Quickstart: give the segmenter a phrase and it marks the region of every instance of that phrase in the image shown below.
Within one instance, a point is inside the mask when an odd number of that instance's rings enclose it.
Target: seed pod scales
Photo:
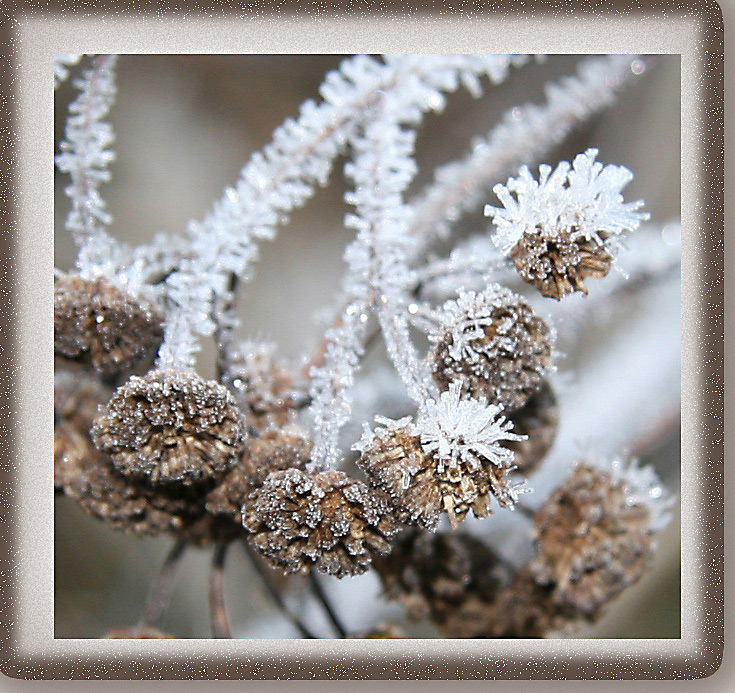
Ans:
[[[254,491],[243,508],[243,524],[251,533],[251,541],[271,563],[289,573],[307,573],[315,569],[339,578],[366,572],[374,554],[388,552],[391,538],[397,530],[389,504],[361,482],[351,478],[341,471],[333,470],[310,473],[295,468],[271,473],[260,488]]]
[[[243,425],[233,397],[224,387],[213,381],[205,381],[194,373],[174,371],[154,371],[144,377],[134,377],[117,389],[102,414],[95,422],[92,434],[97,447],[111,455],[115,467],[123,474],[157,484],[177,482],[187,484],[209,480],[221,475],[235,464],[243,446]]]
[[[163,335],[162,316],[154,306],[119,289],[103,278],[87,280],[75,275],[69,275],[57,280],[54,289],[54,343],[55,353],[65,357],[89,363],[94,369],[106,375],[118,373],[131,367],[137,362],[153,355],[161,343]]]
[[[487,404],[485,399],[460,398],[461,383],[455,382],[436,400],[428,400],[419,412],[416,423],[409,418],[394,421],[376,416],[377,427],[372,432],[366,427],[363,437],[353,448],[362,452],[358,464],[368,478],[369,483],[388,496],[401,522],[420,526],[434,532],[437,528],[442,514],[446,513],[453,528],[457,527],[471,509],[478,519],[490,515],[490,499],[493,495],[501,507],[512,507],[521,489],[505,478],[513,466],[513,452],[506,447],[506,441],[519,441],[525,438],[510,431],[511,425],[500,413],[501,406]]]
[[[434,344],[429,356],[434,379],[440,389],[446,390],[452,382],[462,381],[462,393],[477,398],[484,396],[488,401],[502,405],[508,409],[517,409],[523,406],[538,389],[550,366],[552,353],[553,333],[545,321],[517,294],[497,284],[491,284],[482,293],[460,292],[458,299],[447,301],[435,315],[440,328],[429,337]]]

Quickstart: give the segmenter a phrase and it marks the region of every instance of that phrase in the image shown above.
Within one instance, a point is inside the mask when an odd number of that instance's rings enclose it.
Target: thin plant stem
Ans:
[[[300,618],[287,607],[280,593],[273,584],[269,575],[268,575],[247,541],[243,541],[243,545],[246,553],[253,567],[258,574],[266,591],[273,601],[304,638],[311,639],[317,639],[315,635],[309,630]]]
[[[160,622],[168,603],[176,572],[182,556],[187,546],[187,541],[182,539],[176,542],[169,552],[153,584],[144,609],[142,621],[143,625],[156,627]]]
[[[339,637],[343,639],[347,637],[347,632],[328,600],[315,573],[311,572],[309,578],[315,594],[321,603],[330,621],[339,635]]]
[[[231,639],[232,635],[224,601],[224,572],[226,556],[229,544],[223,542],[216,545],[214,552],[210,575],[209,596],[210,613],[213,637],[220,639]]]

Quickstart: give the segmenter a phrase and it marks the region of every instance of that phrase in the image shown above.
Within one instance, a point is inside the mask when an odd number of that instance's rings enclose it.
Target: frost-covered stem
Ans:
[[[70,104],[64,141],[60,145],[60,152],[55,159],[59,171],[70,174],[71,184],[64,189],[72,204],[72,208],[67,217],[66,226],[72,233],[79,250],[78,265],[81,271],[93,271],[96,265],[101,269],[110,263],[110,257],[114,255],[115,245],[104,228],[111,223],[111,217],[105,210],[105,204],[99,193],[99,185],[108,181],[110,176],[108,166],[114,158],[114,152],[107,147],[115,140],[111,125],[103,120],[107,115],[116,95],[115,74],[116,55],[102,55],[94,58],[92,66],[74,83],[80,90],[79,96]]]
[[[54,57],[53,70],[54,68],[54,89],[58,88],[61,84],[65,82],[69,75],[69,68],[77,64],[83,56],[83,54],[56,54]]]
[[[174,580],[175,574],[188,543],[184,540],[179,540],[173,546],[166,558],[152,587],[144,609],[142,620],[143,625],[155,627],[159,624],[167,606]]]
[[[451,224],[455,222],[466,212],[478,207],[494,184],[521,164],[532,165],[564,139],[575,127],[614,102],[618,91],[643,70],[643,62],[635,55],[612,55],[601,58],[586,59],[579,65],[576,76],[570,76],[546,86],[546,103],[542,106],[531,104],[512,108],[504,114],[501,122],[490,131],[486,138],[475,143],[470,155],[463,160],[446,165],[437,171],[435,181],[414,205],[416,210],[410,231],[421,241],[418,249],[428,246],[435,238],[447,235]]]
[[[226,556],[229,544],[224,542],[217,544],[214,550],[212,566],[210,572],[209,600],[211,621],[213,637],[220,639],[231,639],[232,636],[224,600],[224,572]]]
[[[263,568],[260,557],[256,555],[247,541],[242,541],[247,556],[252,566],[260,578],[262,584],[273,601],[304,638],[309,639],[316,639],[316,637],[306,626],[300,618],[287,607],[280,593],[275,587],[272,582],[271,577]]]
[[[347,631],[328,600],[317,575],[312,571],[309,576],[313,590],[339,637],[343,639],[347,637]]]
[[[442,109],[444,102],[442,92],[455,91],[462,83],[476,94],[480,92],[479,77],[486,74],[496,83],[503,80],[512,64],[522,64],[528,58],[520,56],[405,56],[387,57],[384,64],[364,55],[344,61],[339,70],[330,74],[320,90],[324,100],[321,104],[305,103],[297,120],[289,120],[275,131],[272,143],[245,166],[235,187],[226,189],[224,196],[202,222],[192,222],[189,227],[194,259],[166,281],[173,304],[189,307],[182,313],[190,319],[180,325],[192,333],[210,335],[213,329],[209,308],[214,296],[225,293],[225,277],[232,271],[243,281],[249,281],[251,264],[258,258],[258,241],[275,237],[277,225],[287,222],[288,214],[305,203],[313,193],[315,185],[326,183],[334,159],[362,121],[376,94],[386,92],[400,95],[402,122],[418,122],[425,111]],[[180,354],[174,360],[193,363],[194,354]],[[195,343],[193,339],[179,338],[179,346]],[[195,282],[200,288],[190,291]]]
[[[233,273],[229,278],[229,282],[225,296],[219,297],[215,303],[215,343],[217,355],[217,360],[216,364],[218,379],[222,380],[231,369],[232,356],[239,320],[236,313],[236,299],[238,280]]]

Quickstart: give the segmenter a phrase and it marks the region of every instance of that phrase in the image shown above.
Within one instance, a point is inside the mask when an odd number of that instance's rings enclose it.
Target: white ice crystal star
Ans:
[[[552,237],[560,231],[570,232],[573,239],[595,240],[602,244],[601,232],[610,236],[637,229],[641,222],[649,218],[647,213],[637,211],[643,205],[643,201],[624,203],[621,191],[631,181],[633,174],[625,166],[605,165],[595,161],[599,150],[589,149],[584,153],[577,155],[571,165],[565,161],[560,162],[554,171],[547,163],[539,167],[539,181],[535,180],[527,167],[522,167],[517,178],[510,178],[506,185],[498,184],[493,189],[504,207],[485,206],[484,215],[491,217],[497,228],[493,241],[507,253],[527,234],[541,233]]]
[[[484,459],[497,466],[507,468],[512,466],[514,452],[501,445],[501,441],[520,441],[527,437],[510,432],[512,425],[502,414],[502,406],[487,403],[486,399],[460,399],[461,382],[457,381],[450,385],[448,390],[442,393],[439,400],[428,400],[419,413],[415,429],[420,436],[422,448],[425,452],[435,455],[439,461],[439,472],[445,467],[456,467],[463,463],[473,470],[481,466],[480,460]]]

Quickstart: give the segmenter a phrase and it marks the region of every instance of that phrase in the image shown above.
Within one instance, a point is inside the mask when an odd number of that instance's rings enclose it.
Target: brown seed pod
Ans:
[[[511,251],[511,258],[522,278],[540,290],[543,296],[550,297],[558,300],[576,291],[582,292],[586,295],[588,291],[583,281],[587,278],[601,278],[609,274],[614,258],[605,245],[582,237],[575,237],[572,230],[560,229],[551,234],[541,232],[532,234],[527,231]],[[604,239],[604,232],[598,232],[599,237]]]
[[[365,572],[375,553],[384,553],[389,550],[390,539],[397,530],[388,503],[373,492],[362,482],[352,479],[341,471],[333,470],[310,473],[295,468],[271,473],[262,485],[252,493],[243,511],[243,524],[251,533],[252,542],[272,564],[289,573],[307,573],[314,569],[340,578]]]
[[[227,515],[240,524],[242,507],[252,490],[261,486],[271,472],[295,468],[303,471],[310,460],[312,444],[306,437],[295,428],[289,429],[270,429],[258,437],[249,438],[238,464],[230,470],[225,478],[207,495],[206,510],[213,515]]]
[[[144,377],[133,377],[116,391],[102,414],[95,422],[92,433],[97,448],[110,454],[116,469],[134,478],[144,478],[151,484],[180,483],[187,484],[208,481],[222,475],[235,464],[242,449],[243,431],[241,418],[232,395],[222,386],[213,381],[205,381],[194,373],[173,371],[154,371]]]
[[[436,315],[440,328],[429,338],[434,344],[429,356],[434,379],[440,389],[446,390],[452,382],[462,382],[462,392],[476,398],[484,396],[490,402],[500,404],[509,409],[517,409],[523,406],[538,389],[551,364],[553,333],[547,324],[520,296],[497,284],[489,285],[482,293],[461,292],[458,299],[446,302]]]
[[[548,381],[544,381],[539,389],[524,406],[517,410],[507,413],[508,418],[513,424],[513,429],[516,433],[527,436],[527,440],[507,442],[507,447],[514,452],[514,464],[521,473],[526,476],[537,470],[539,466],[550,450],[556,437],[559,421],[559,410],[555,394]]]
[[[137,362],[153,355],[162,342],[162,315],[154,306],[119,289],[103,278],[87,280],[75,275],[69,275],[58,280],[55,285],[54,296],[54,340],[55,352],[65,357],[89,363],[96,370],[108,375],[118,373],[131,367]]]
[[[368,431],[354,448],[362,452],[358,465],[365,473],[370,484],[388,496],[401,523],[420,526],[432,531],[437,529],[442,513],[446,513],[453,528],[457,527],[471,509],[479,519],[491,514],[490,501],[493,495],[501,507],[512,507],[518,490],[506,477],[512,466],[513,454],[504,444],[521,437],[509,431],[510,424],[499,416],[499,407],[485,404],[484,399],[460,399],[459,383],[453,383],[437,402],[431,400],[426,403],[415,425],[407,418],[395,422],[378,416],[379,426],[372,432]]]
[[[448,637],[461,638],[475,637],[481,624],[476,618],[495,598],[507,576],[495,555],[480,541],[466,534],[452,533],[439,533],[433,534],[418,530],[409,530],[401,533],[393,540],[391,551],[388,555],[374,558],[374,565],[381,579],[386,597],[400,599],[406,608],[409,616],[414,619],[431,618]]]
[[[635,502],[626,481],[592,465],[582,464],[577,467],[567,481],[555,491],[535,517],[537,555],[529,566],[537,583],[550,589],[555,603],[591,619],[596,618],[602,608],[628,586],[637,581],[646,570],[653,551],[651,512],[647,504]]]
[[[176,639],[176,636],[167,633],[151,626],[138,626],[136,627],[120,628],[110,631],[103,636],[104,639]]]

